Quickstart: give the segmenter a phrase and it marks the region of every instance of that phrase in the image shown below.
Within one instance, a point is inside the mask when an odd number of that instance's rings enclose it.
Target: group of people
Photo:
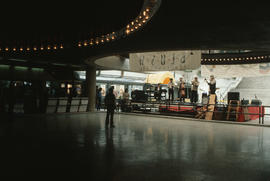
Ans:
[[[116,97],[114,93],[114,86],[110,87],[104,101],[107,112],[105,124],[106,129],[110,124],[110,128],[114,128],[115,126],[113,121],[114,113],[115,110],[117,106],[116,105]],[[177,85],[178,88],[179,96],[180,101],[183,102],[185,101],[185,84],[186,84],[182,77],[179,80],[178,84],[176,85],[171,78],[169,84],[168,82],[169,96],[169,100],[174,100],[174,89]],[[199,80],[198,82],[198,77],[194,77],[194,80],[192,80],[191,85],[191,102],[195,104],[198,100],[198,88],[200,84]],[[213,75],[211,75],[209,81],[205,80],[209,86],[209,94],[215,94],[216,88],[216,81]],[[101,95],[102,88],[97,88],[97,95],[96,93],[97,100],[96,105],[97,103],[97,110],[100,110],[101,105],[101,101],[102,93]],[[123,100],[124,104],[130,103],[129,102],[129,97],[128,89],[125,89],[125,91],[123,94]],[[156,91],[160,93],[156,96],[160,99],[161,89],[161,85],[159,84],[157,85]]]
[[[184,79],[181,77],[180,76],[179,81],[176,85],[171,77],[170,81],[167,86],[168,86],[169,101],[173,101],[174,99],[174,89],[178,87],[178,91],[179,99],[181,102],[185,102],[186,93],[185,89],[186,87]],[[198,77],[195,76],[193,80],[191,82],[191,93],[190,102],[192,103],[196,103],[198,100],[198,90],[200,83],[198,80]],[[211,75],[209,80],[208,82],[206,78],[205,80],[209,86],[209,94],[215,94],[216,90],[216,81],[213,75]]]

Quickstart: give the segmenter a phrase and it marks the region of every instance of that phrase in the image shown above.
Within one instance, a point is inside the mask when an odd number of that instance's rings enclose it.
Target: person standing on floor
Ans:
[[[109,93],[106,95],[105,100],[105,105],[107,109],[106,121],[105,122],[105,127],[108,128],[109,122],[110,120],[110,127],[113,128],[115,127],[113,122],[114,112],[114,111],[116,107],[116,98],[113,92],[114,91],[112,87],[109,89]]]
[[[169,101],[172,100],[173,102],[174,98],[174,85],[173,80],[174,79],[170,78],[170,82],[168,84],[169,100]]]
[[[129,102],[129,97],[128,88],[126,88],[124,93],[123,94],[123,100],[125,104],[128,104]]]
[[[194,77],[194,79],[191,83],[192,87],[191,85],[191,101],[192,103],[196,103],[198,100],[198,90],[199,84],[198,77]]]
[[[179,91],[179,98],[180,102],[185,102],[185,82],[182,77],[180,77],[178,85]]]
[[[100,111],[102,98],[102,93],[101,95],[102,88],[99,88],[97,94],[97,111]]]

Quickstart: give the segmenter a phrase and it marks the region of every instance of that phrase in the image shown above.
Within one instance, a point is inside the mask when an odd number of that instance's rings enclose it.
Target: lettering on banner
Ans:
[[[165,65],[165,63],[166,55],[162,54],[164,55],[161,55],[161,65]]]
[[[144,64],[144,56],[141,56],[140,59],[140,65],[143,66]]]
[[[186,59],[185,55],[181,57],[180,60],[181,63],[185,63]]]
[[[172,65],[176,64],[175,63],[175,54],[173,54],[173,58]]]
[[[151,64],[154,65],[155,57],[155,56],[154,54],[152,60]]]

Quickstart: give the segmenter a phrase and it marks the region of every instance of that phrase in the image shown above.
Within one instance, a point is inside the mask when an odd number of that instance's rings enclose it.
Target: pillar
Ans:
[[[88,106],[87,111],[92,112],[96,111],[95,110],[96,98],[96,67],[90,66],[89,66],[86,71],[86,87],[87,91],[86,91],[88,98]]]

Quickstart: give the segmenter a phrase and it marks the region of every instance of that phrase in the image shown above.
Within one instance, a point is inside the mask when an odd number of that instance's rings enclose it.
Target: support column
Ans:
[[[86,71],[86,87],[87,91],[86,91],[88,98],[88,106],[87,111],[89,112],[93,112],[95,111],[96,97],[96,67],[90,66],[89,66]]]

